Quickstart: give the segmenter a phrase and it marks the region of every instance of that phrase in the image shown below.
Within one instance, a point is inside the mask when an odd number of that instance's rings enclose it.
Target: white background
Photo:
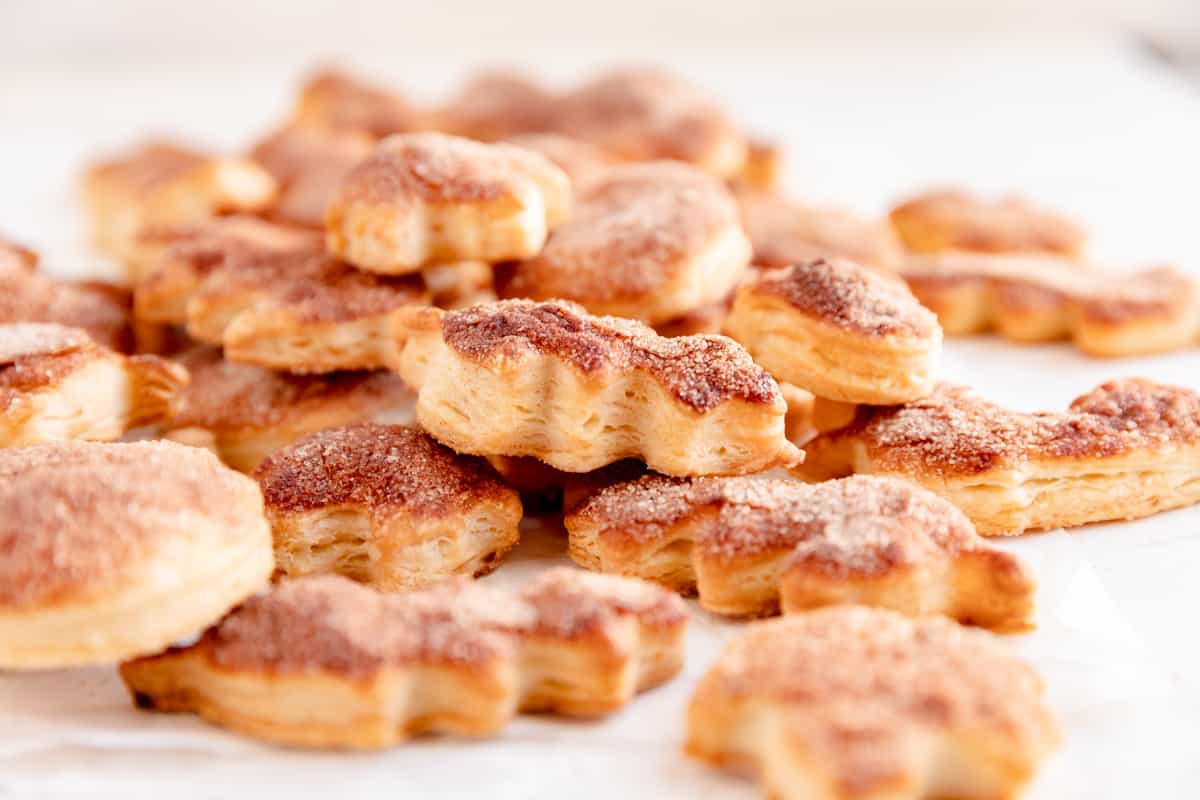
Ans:
[[[478,62],[522,64],[560,84],[604,63],[633,61],[670,64],[714,89],[750,128],[776,137],[788,149],[790,187],[800,197],[880,213],[897,197],[933,184],[962,183],[984,190],[1019,190],[1085,220],[1101,260],[1132,266],[1160,260],[1200,270],[1196,193],[1200,183],[1200,94],[1104,28],[1128,8],[1112,2],[1082,25],[1051,24],[1035,34],[1008,17],[980,33],[920,23],[891,11],[856,24],[852,13],[822,27],[812,4],[779,18],[780,4],[748,4],[743,15],[701,4],[638,7],[645,26],[603,24],[593,7],[571,28],[563,8],[552,21],[531,13],[538,4],[492,5],[459,24],[450,17],[466,3],[433,17],[389,13],[378,21],[358,2],[340,16],[327,4],[258,7],[222,2],[176,10],[125,1],[113,4],[56,4],[0,8],[0,231],[43,249],[49,269],[81,275],[105,268],[85,250],[71,183],[83,159],[149,131],[184,134],[201,143],[240,148],[285,111],[298,66],[337,55],[426,99],[437,98]],[[371,756],[311,754],[265,748],[182,717],[158,716],[132,711],[111,668],[0,677],[0,796],[296,796],[339,795],[640,798],[760,796],[755,786],[721,776],[681,756],[682,712],[692,684],[736,626],[695,614],[685,675],[600,724],[522,718],[497,739],[473,744],[430,739]],[[1200,796],[1200,658],[1195,616],[1200,609],[1200,510],[1191,508],[1138,522],[1040,534],[1000,543],[1031,561],[1040,581],[1038,631],[1006,640],[1041,670],[1068,738],[1032,786],[1035,799]],[[1113,376],[1143,375],[1200,389],[1200,350],[1132,361],[1093,361],[1064,346],[1017,347],[987,339],[948,342],[943,374],[998,401],[1028,410],[1062,408],[1076,395]],[[533,570],[562,560],[563,543],[551,532],[532,529],[511,560],[487,580],[513,586]],[[1190,3],[1146,5],[1150,27],[1186,31]],[[759,26],[752,13],[767,8],[778,24]]]

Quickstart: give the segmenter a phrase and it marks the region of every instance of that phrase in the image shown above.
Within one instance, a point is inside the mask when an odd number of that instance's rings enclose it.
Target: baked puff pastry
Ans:
[[[374,147],[375,139],[369,135],[355,130],[334,130],[292,124],[277,130],[255,144],[248,156],[268,171],[279,185],[279,193],[269,212],[272,218],[282,222],[316,228],[323,228],[325,211],[348,171],[368,155]]]
[[[929,397],[900,407],[861,408],[852,424],[820,436],[805,445],[809,460],[796,471],[807,479],[822,480],[855,472],[900,476],[940,494],[963,510],[983,535],[1003,535],[1110,520],[1134,519],[1200,501],[1200,394],[1142,379],[1113,380],[1076,399],[1067,412],[1024,413],[1011,411],[974,396],[964,388],[943,384]]]
[[[187,303],[187,332],[199,341],[222,345],[227,359],[303,374],[389,367],[396,362],[402,338],[396,335],[398,322],[409,308],[429,303],[429,294],[420,276],[382,276],[365,273],[328,256],[304,252],[228,258],[221,269],[211,272]]]
[[[440,115],[441,128],[453,134],[483,141],[497,141],[520,135],[552,131],[555,127],[556,97],[552,92],[521,73],[505,70],[488,70],[473,76],[449,102]]]
[[[485,460],[456,454],[419,430],[399,425],[362,424],[322,430],[270,455],[256,470],[274,535],[277,568],[286,575],[337,573],[387,591],[421,588],[459,574],[471,578],[491,572],[518,540],[523,509],[517,492],[503,483]]]
[[[291,123],[296,126],[320,128],[340,132],[360,133],[378,138],[393,134],[425,129],[432,123],[429,114],[393,91],[336,68],[325,68],[311,75],[302,86],[291,117]]]
[[[0,324],[0,448],[71,439],[114,441],[133,428],[159,423],[169,417],[189,376],[184,368],[155,356],[126,356],[94,343],[85,331],[49,323]]]
[[[1041,253],[1075,257],[1082,251],[1086,236],[1079,226],[1059,214],[1036,207],[1019,197],[986,198],[955,190],[937,190],[913,197],[897,205],[890,213],[890,221],[908,250],[917,253],[930,253],[953,250],[992,253]]]
[[[812,206],[799,203],[781,194],[741,187],[736,195],[744,228],[752,244],[754,264],[766,267],[781,267],[822,257],[841,257],[876,269],[889,270],[897,268],[903,260],[904,251],[896,235],[886,221],[866,218],[841,209]]]
[[[277,256],[318,254],[323,251],[323,237],[314,232],[276,224],[252,217],[227,216],[191,225],[149,229],[139,237],[144,260],[143,276],[134,286],[133,296],[134,314],[140,320],[173,325],[185,325],[188,319],[187,310],[188,302],[210,275],[228,268],[237,269],[237,261],[252,261]]]
[[[943,334],[934,314],[922,306],[902,283],[845,260],[822,258],[801,263],[787,269],[767,271],[740,288],[724,327],[725,332],[744,346],[754,359],[778,379],[808,390],[818,397],[844,403],[895,404],[924,397],[933,390]]]
[[[116,157],[93,165],[86,170],[83,182],[84,197],[88,208],[92,237],[97,248],[123,262],[136,255],[138,234],[144,227],[189,224],[220,214],[263,211],[275,198],[277,186],[270,174],[250,160],[218,157],[168,141],[150,141]],[[129,277],[134,280],[139,278],[135,266]]]
[[[421,426],[456,452],[488,456],[533,456],[564,472],[587,472],[624,458],[637,458],[665,474],[692,475],[753,472],[800,459],[803,454],[784,438],[785,404],[774,381],[734,341],[716,335],[665,339],[634,320],[590,316],[574,303],[509,300],[448,312],[428,308],[411,315],[399,370],[410,386],[419,387],[416,414]]]
[[[688,708],[686,751],[712,765],[756,773],[767,796],[781,800],[912,800],[948,797],[982,800],[1016,797],[1060,741],[1057,725],[1044,702],[1042,681],[1033,669],[1009,653],[993,636],[937,618],[911,619],[890,611],[854,606],[841,606],[756,624],[729,644],[696,687]]]
[[[385,594],[335,575],[288,579],[249,601],[206,632],[196,644],[122,664],[121,675],[137,705],[150,710],[196,712],[208,721],[256,738],[302,747],[373,749],[391,746],[418,734],[439,733],[479,737],[497,734],[517,712],[549,712],[569,716],[597,716],[628,703],[634,695],[669,680],[681,670],[686,609],[678,597],[648,583],[560,568],[544,572],[513,595],[462,578],[411,593]]]
[[[1200,281],[1165,266],[1127,273],[1106,271],[1071,260],[1042,256],[947,253],[909,258],[900,272],[918,299],[937,314],[944,330],[953,336],[994,331],[1008,339],[1027,343],[1069,339],[1085,353],[1108,358],[1155,353],[1195,346],[1200,340]]]
[[[252,480],[222,466],[212,453],[168,442],[109,444],[71,441],[0,450],[0,551],[6,555],[0,561],[0,669],[36,669],[104,662],[152,653],[212,623],[267,582],[273,570],[271,540],[260,493]]]
[[[167,438],[213,450],[228,466],[243,472],[253,471],[266,456],[317,430],[363,421],[401,416],[410,409],[412,396],[399,376],[385,372],[344,372],[321,375],[294,375],[223,359],[219,349],[202,347],[185,354],[179,361],[190,373],[190,382],[180,396],[178,406],[167,422]]]
[[[621,161],[612,155],[587,141],[552,132],[528,133],[506,137],[505,142],[539,152],[566,173],[576,189],[603,175],[607,171]]]
[[[578,302],[594,313],[622,316],[655,325],[723,301],[736,286],[750,261],[750,244],[740,226],[736,204],[727,189],[717,179],[686,165],[668,161],[616,166],[580,190],[570,218],[552,234],[541,252],[531,259],[501,269],[497,274],[497,292],[503,297],[525,297],[542,300],[558,298]]]
[[[938,496],[899,479],[858,476],[817,484],[749,477],[681,479],[653,475],[603,488],[565,516],[571,559],[590,569],[654,580],[680,592],[698,594],[701,607],[720,614],[746,616],[797,612],[824,605],[854,603],[890,608],[912,616],[941,613],[959,621],[1007,632],[1030,628],[1035,585],[1031,575],[1014,556],[987,545],[961,511]]]
[[[732,177],[742,169],[747,157],[746,139],[719,105],[698,88],[669,73],[651,69],[621,69],[604,74],[568,92],[561,98],[558,109],[558,129],[565,134],[591,142],[621,158],[638,161],[665,159],[686,162],[719,177]]]
[[[549,231],[565,218],[570,202],[570,179],[540,153],[506,144],[485,144],[436,132],[392,136],[380,143],[369,157],[346,175],[326,214],[327,246],[329,251],[365,270],[388,274],[412,273],[431,263],[468,260],[492,262],[530,257],[540,250]]]

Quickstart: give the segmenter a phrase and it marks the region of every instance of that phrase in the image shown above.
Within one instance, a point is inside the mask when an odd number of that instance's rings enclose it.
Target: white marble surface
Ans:
[[[804,46],[718,51],[674,46],[639,58],[670,62],[716,88],[755,129],[779,138],[791,155],[789,182],[798,195],[878,212],[898,195],[933,183],[962,182],[987,190],[1020,189],[1089,221],[1100,257],[1121,264],[1165,260],[1200,271],[1196,192],[1200,182],[1200,98],[1178,80],[1110,41],[1016,41],[975,37],[950,43],[894,44],[884,39],[807,42]],[[427,740],[375,755],[309,754],[261,747],[190,719],[140,713],[131,709],[111,668],[0,676],[0,796],[176,796],[180,797],[361,795],[532,798],[757,797],[755,786],[709,772],[680,754],[683,707],[692,685],[736,626],[696,613],[689,638],[686,674],[598,724],[524,717],[491,742]],[[1200,608],[1200,508],[1134,522],[1039,534],[1001,543],[1031,561],[1041,583],[1037,632],[1006,641],[1040,669],[1068,739],[1030,788],[1033,799],[1200,796],[1200,653],[1195,615]],[[0,230],[44,249],[48,268],[76,274],[104,269],[83,247],[70,182],[82,159],[147,130],[186,133],[199,141],[237,147],[281,112],[299,54],[271,66],[49,73],[11,68],[0,73]],[[1200,388],[1200,351],[1124,361],[1089,360],[1064,346],[1014,347],[992,339],[948,342],[944,375],[1021,409],[1058,408],[1104,379],[1133,373]],[[470,53],[407,51],[363,59],[379,72],[431,97],[469,64]],[[528,537],[489,582],[515,584],[543,565],[562,561],[562,541],[532,525]],[[511,57],[564,79],[608,58],[599,52],[559,48]]]

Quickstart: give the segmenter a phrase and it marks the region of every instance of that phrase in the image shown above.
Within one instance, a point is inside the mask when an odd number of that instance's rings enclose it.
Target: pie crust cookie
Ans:
[[[990,199],[955,190],[937,190],[913,197],[897,205],[890,213],[890,221],[908,250],[919,253],[931,253],[951,250],[993,253],[1044,253],[1073,257],[1079,255],[1085,244],[1086,235],[1078,225],[1056,213],[1035,207],[1022,198],[1014,196]]]
[[[290,255],[314,255],[323,251],[323,237],[315,232],[284,226],[247,216],[227,216],[190,225],[148,229],[139,238],[144,260],[143,276],[134,286],[134,315],[140,320],[173,325],[186,325],[188,302],[211,274],[225,269],[235,262]]]
[[[908,259],[901,273],[920,302],[935,311],[944,330],[951,335],[975,334],[995,329],[1003,337],[1023,343],[1071,339],[1077,347],[1090,355],[1116,357],[1155,353],[1191,347],[1200,342],[1200,281],[1166,266],[1125,273],[1104,271],[1079,262],[1054,257],[949,253]]]
[[[6,554],[0,561],[0,669],[36,669],[105,662],[154,652],[212,623],[267,582],[273,569],[270,533],[255,482],[222,466],[212,453],[168,442],[109,444],[71,441],[0,450],[0,551]]]
[[[624,458],[638,458],[660,473],[682,475],[723,474],[753,472],[798,460],[803,454],[783,436],[786,407],[777,385],[734,341],[717,335],[665,339],[634,320],[591,316],[572,303],[507,300],[449,312],[427,309],[412,313],[399,371],[408,384],[418,388],[417,420],[436,438],[457,452],[488,456],[532,456],[566,472],[587,472]]]
[[[412,395],[398,376],[387,372],[345,372],[322,375],[294,375],[222,359],[219,349],[202,347],[184,355],[180,360],[190,373],[191,379],[168,423],[167,438],[213,450],[228,466],[243,472],[253,471],[266,456],[313,432],[330,427],[383,418],[404,416],[411,411]]]
[[[114,441],[133,428],[160,423],[171,414],[189,377],[184,368],[155,356],[126,356],[94,343],[84,330],[50,323],[0,324],[0,447],[12,447],[70,439]]]
[[[475,75],[463,86],[442,111],[440,120],[442,128],[449,133],[487,142],[498,141],[521,135],[549,132],[555,129],[556,99],[553,93],[521,73],[508,70],[486,70]]]
[[[122,262],[135,255],[138,234],[144,227],[187,224],[224,213],[263,211],[274,200],[277,188],[272,176],[252,161],[211,155],[169,141],[150,141],[111,159],[92,165],[84,174],[83,187],[95,247]],[[130,274],[135,281],[140,275]]]
[[[826,399],[849,403],[894,404],[921,398],[933,390],[943,337],[934,314],[922,306],[903,284],[846,260],[822,258],[801,263],[788,269],[766,271],[740,288],[724,327],[727,334],[743,345],[755,360],[779,380],[795,385]]]
[[[279,193],[268,214],[277,221],[315,228],[323,228],[326,209],[349,170],[368,156],[376,140],[366,133],[350,130],[330,130],[309,126],[287,125],[272,133],[255,144],[248,156],[269,172],[279,185]]]
[[[539,152],[566,173],[577,190],[605,173],[622,161],[587,141],[552,132],[545,133],[527,133],[506,138],[507,143]]]
[[[736,286],[750,261],[750,244],[742,230],[733,197],[720,181],[694,168],[669,161],[615,166],[579,192],[569,219],[553,233],[537,256],[497,272],[497,291],[503,297],[525,297],[538,300],[561,299],[578,302],[594,314],[612,314],[656,325],[723,301]]]
[[[941,613],[959,621],[1008,632],[1031,628],[1035,580],[1014,556],[986,544],[960,510],[938,496],[902,480],[861,476],[815,484],[751,477],[679,479],[653,475],[603,488],[566,515],[570,558],[589,569],[650,579],[681,592],[698,594],[701,607],[724,615],[753,616],[804,611],[818,606],[851,603],[885,607],[913,616]]]
[[[266,255],[240,255],[226,259],[221,267],[211,272],[187,302],[187,332],[199,341],[222,345],[227,359],[303,374],[390,367],[397,362],[402,337],[398,336],[399,322],[410,308],[428,304],[429,294],[420,276],[381,276],[363,272],[321,253],[291,252]]]
[[[732,177],[741,170],[747,159],[747,141],[720,106],[700,89],[669,73],[651,69],[621,69],[601,75],[567,93],[561,98],[558,109],[558,127],[561,132],[593,143],[621,158],[638,161],[665,159],[685,162],[719,177]]]
[[[387,591],[421,588],[456,575],[471,577],[491,572],[518,540],[522,506],[517,492],[505,485],[483,459],[455,454],[419,430],[399,425],[362,424],[326,429],[308,436],[268,457],[256,471],[273,531],[278,570],[290,576],[337,573]]]
[[[755,264],[766,267],[783,267],[820,257],[845,258],[876,269],[891,270],[899,266],[904,256],[903,248],[887,221],[865,218],[841,209],[820,207],[802,204],[778,193],[742,188],[737,193],[743,225],[752,244]]]
[[[754,624],[732,641],[698,684],[688,708],[686,750],[692,756],[713,765],[756,773],[767,795],[780,800],[901,800],[942,797],[988,800],[1017,797],[1043,761],[1059,744],[1059,730],[1043,699],[1041,678],[991,635],[936,617],[912,619],[890,611],[845,605]]]
[[[387,747],[419,734],[440,733],[479,737],[497,734],[518,712],[549,712],[569,716],[597,716],[624,706],[637,693],[666,682],[681,670],[686,608],[676,595],[644,582],[559,568],[544,572],[514,595],[462,578],[411,593],[386,594],[336,575],[286,579],[265,595],[254,597],[204,634],[197,644],[122,664],[121,674],[137,706],[164,711],[192,711],[213,723],[256,738],[305,747],[373,749]]]
[[[380,143],[369,157],[346,175],[326,214],[327,244],[329,251],[365,270],[389,274],[412,273],[431,263],[468,260],[492,262],[531,257],[541,249],[550,230],[565,218],[570,204],[570,179],[540,153],[511,145],[481,143],[436,132],[392,136]]]
[[[856,419],[847,427],[827,433],[806,444],[807,460],[797,471],[808,479],[822,480],[855,472],[891,475],[911,480],[947,498],[967,514],[982,535],[1003,535],[1111,520],[1130,520],[1200,501],[1200,396],[1191,390],[1130,378],[1108,382],[1075,400],[1067,412],[1020,413],[1003,408],[974,396],[965,388],[942,384],[931,396],[904,406],[885,408],[860,407]]]
[[[430,126],[429,115],[389,89],[383,88],[340,69],[328,68],[320,70],[309,77],[302,87],[291,118],[291,124],[302,127],[310,127],[342,133],[356,133],[378,138],[393,134],[420,130]]]

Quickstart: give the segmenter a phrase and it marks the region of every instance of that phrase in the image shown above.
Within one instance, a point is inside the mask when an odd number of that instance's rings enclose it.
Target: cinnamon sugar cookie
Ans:
[[[688,708],[686,749],[691,756],[715,765],[751,771],[759,776],[766,794],[780,800],[850,800],[949,797],[989,800],[1016,797],[1061,737],[1043,698],[1043,684],[1037,674],[988,634],[936,618],[910,619],[890,611],[847,605],[755,624],[728,646],[699,683]]]
[[[753,358],[779,380],[791,383],[829,400],[853,403],[894,404],[919,398],[932,392],[943,336],[934,314],[920,305],[903,284],[846,260],[822,258],[801,263],[788,269],[767,271],[740,288],[723,329],[746,348]]]
[[[123,261],[135,254],[137,235],[144,227],[187,224],[224,213],[252,212],[264,209],[273,201],[277,188],[272,176],[252,161],[218,157],[167,141],[150,141],[112,159],[92,165],[85,173],[83,184],[94,245],[109,255]]]
[[[949,253],[908,259],[900,272],[921,302],[936,312],[944,330],[953,336],[995,330],[1008,339],[1025,342],[1040,342],[1068,338],[1090,355],[1117,357],[1169,351],[1200,344],[1200,281],[1170,268],[1156,268],[1130,273],[1108,272],[1077,262],[1054,257]]]
[[[845,210],[804,205],[777,193],[742,189],[737,194],[743,225],[753,247],[755,264],[767,267],[784,267],[799,262],[824,257],[837,257],[849,259],[873,268],[888,270],[896,268],[903,259],[903,250],[896,236],[886,221],[863,218]]]
[[[897,205],[890,213],[890,221],[909,251],[927,253],[952,250],[998,253],[1041,253],[1074,256],[1079,254],[1085,244],[1085,233],[1079,226],[1058,214],[1036,207],[1019,197],[1005,197],[993,200],[954,190],[939,190],[916,196]]]
[[[36,271],[36,255],[26,250],[27,255],[14,255],[6,261],[0,253],[0,324],[27,322],[53,323],[85,330],[96,344],[120,352],[129,352],[134,349],[136,336],[130,320],[128,294],[113,287],[97,283],[74,283],[55,278]]]
[[[983,535],[1002,535],[1109,520],[1133,519],[1200,501],[1200,397],[1195,392],[1140,379],[1112,380],[1074,401],[1066,413],[1045,412],[1029,414],[1007,410],[976,397],[963,388],[942,384],[931,396],[907,405],[889,408],[862,408],[849,426],[825,434],[806,444],[808,459],[798,473],[817,481],[854,472],[893,475],[909,479],[943,496],[963,510]]]
[[[380,87],[339,69],[323,69],[310,76],[303,85],[291,118],[292,124],[343,132],[361,133],[377,138],[393,134],[425,129],[431,123],[428,113],[410,103],[398,94],[388,89]]]
[[[655,162],[614,167],[582,189],[576,199],[570,218],[552,234],[541,252],[532,259],[502,268],[497,274],[497,292],[503,297],[525,297],[539,300],[562,299],[580,303],[595,314],[610,314],[657,324],[723,301],[744,273],[750,257],[750,245],[740,227],[734,199],[718,180],[693,168],[672,162]]]
[[[477,576],[491,572],[518,541],[522,507],[517,492],[505,485],[483,459],[457,455],[417,429],[394,425],[363,424],[323,430],[310,435],[268,457],[254,473],[262,488],[274,537],[278,570],[288,575],[337,573],[388,591],[425,587],[454,575]]]
[[[142,277],[134,286],[134,313],[139,320],[178,325],[187,324],[187,303],[212,273],[222,271],[232,261],[288,255],[316,254],[323,250],[323,238],[314,232],[275,224],[251,217],[231,216],[207,220],[197,224],[148,229],[138,237],[143,259]]]
[[[211,453],[168,442],[106,444],[72,441],[0,450],[0,551],[6,555],[0,561],[0,669],[48,668],[109,661],[154,652],[212,622],[266,583],[272,571],[270,531],[263,516],[261,495],[253,481],[222,466]]]
[[[753,472],[800,458],[803,454],[784,438],[785,404],[774,381],[734,341],[716,335],[664,339],[639,323],[621,318],[590,316],[574,303],[508,300],[445,313],[432,309],[412,314],[399,370],[407,383],[418,388],[417,417],[424,429],[458,452],[480,455],[533,456],[565,472],[587,472],[623,458],[639,458],[655,469],[668,474],[689,475]]]
[[[223,345],[227,359],[300,373],[315,373],[388,367],[396,362],[403,337],[398,335],[398,321],[407,309],[428,303],[429,295],[420,276],[381,276],[363,272],[319,253],[237,254],[226,259],[220,269],[211,272],[187,303],[187,332],[200,341]]]
[[[531,257],[542,247],[549,230],[565,218],[570,201],[570,182],[566,175],[541,154],[511,145],[486,144],[438,133],[396,135],[381,142],[368,158],[349,172],[328,209],[326,220],[328,250],[365,270],[390,274],[411,273],[430,263],[469,260],[493,262]]]
[[[556,97],[551,92],[526,76],[516,72],[504,70],[492,70],[478,73],[468,81],[442,111],[440,121],[443,129],[454,134],[484,141],[496,141],[524,134],[547,132],[554,129]]]
[[[681,592],[698,594],[701,607],[717,613],[742,616],[797,612],[824,605],[856,603],[890,608],[912,616],[939,613],[967,623],[1009,632],[1031,627],[1034,586],[1032,576],[1015,557],[984,543],[962,512],[938,496],[900,480],[859,476],[817,484],[747,477],[683,479],[650,476],[602,489],[565,516],[571,558],[588,569],[651,579]]]
[[[399,376],[384,372],[346,372],[323,375],[293,375],[223,359],[218,348],[199,348],[180,359],[191,375],[189,386],[182,392],[177,410],[170,416],[168,438],[213,450],[226,464],[242,472],[250,472],[268,455],[306,435],[328,427],[400,415],[411,406],[412,396]]]
[[[742,168],[748,154],[745,139],[720,106],[698,88],[671,74],[654,69],[626,69],[606,73],[569,92],[561,98],[558,110],[558,127],[561,132],[593,143],[621,158],[640,161],[666,159],[686,162],[719,177],[732,177]]]
[[[593,716],[608,713],[629,702],[635,694],[670,680],[681,669],[686,609],[676,596],[648,583],[561,568],[543,572],[521,591],[511,595],[462,578],[412,593],[386,594],[334,575],[291,579],[250,600],[204,634],[196,644],[123,664],[120,672],[137,706],[164,711],[193,711],[213,723],[263,740],[308,747],[373,749],[387,747],[425,732],[485,736],[497,734],[517,712],[545,711],[570,716]]]
[[[613,156],[590,142],[556,133],[526,133],[505,138],[507,143],[539,152],[566,173],[575,188],[580,188],[621,162]]]
[[[0,447],[13,447],[69,439],[113,441],[135,427],[159,423],[169,416],[188,377],[186,369],[154,356],[128,357],[94,343],[84,330],[50,323],[0,324]]]
[[[255,144],[248,156],[268,171],[279,185],[279,195],[270,208],[270,216],[276,221],[323,229],[326,208],[336,193],[344,176],[373,150],[375,140],[370,135],[352,130],[334,130],[298,125],[288,125],[272,133]]]

